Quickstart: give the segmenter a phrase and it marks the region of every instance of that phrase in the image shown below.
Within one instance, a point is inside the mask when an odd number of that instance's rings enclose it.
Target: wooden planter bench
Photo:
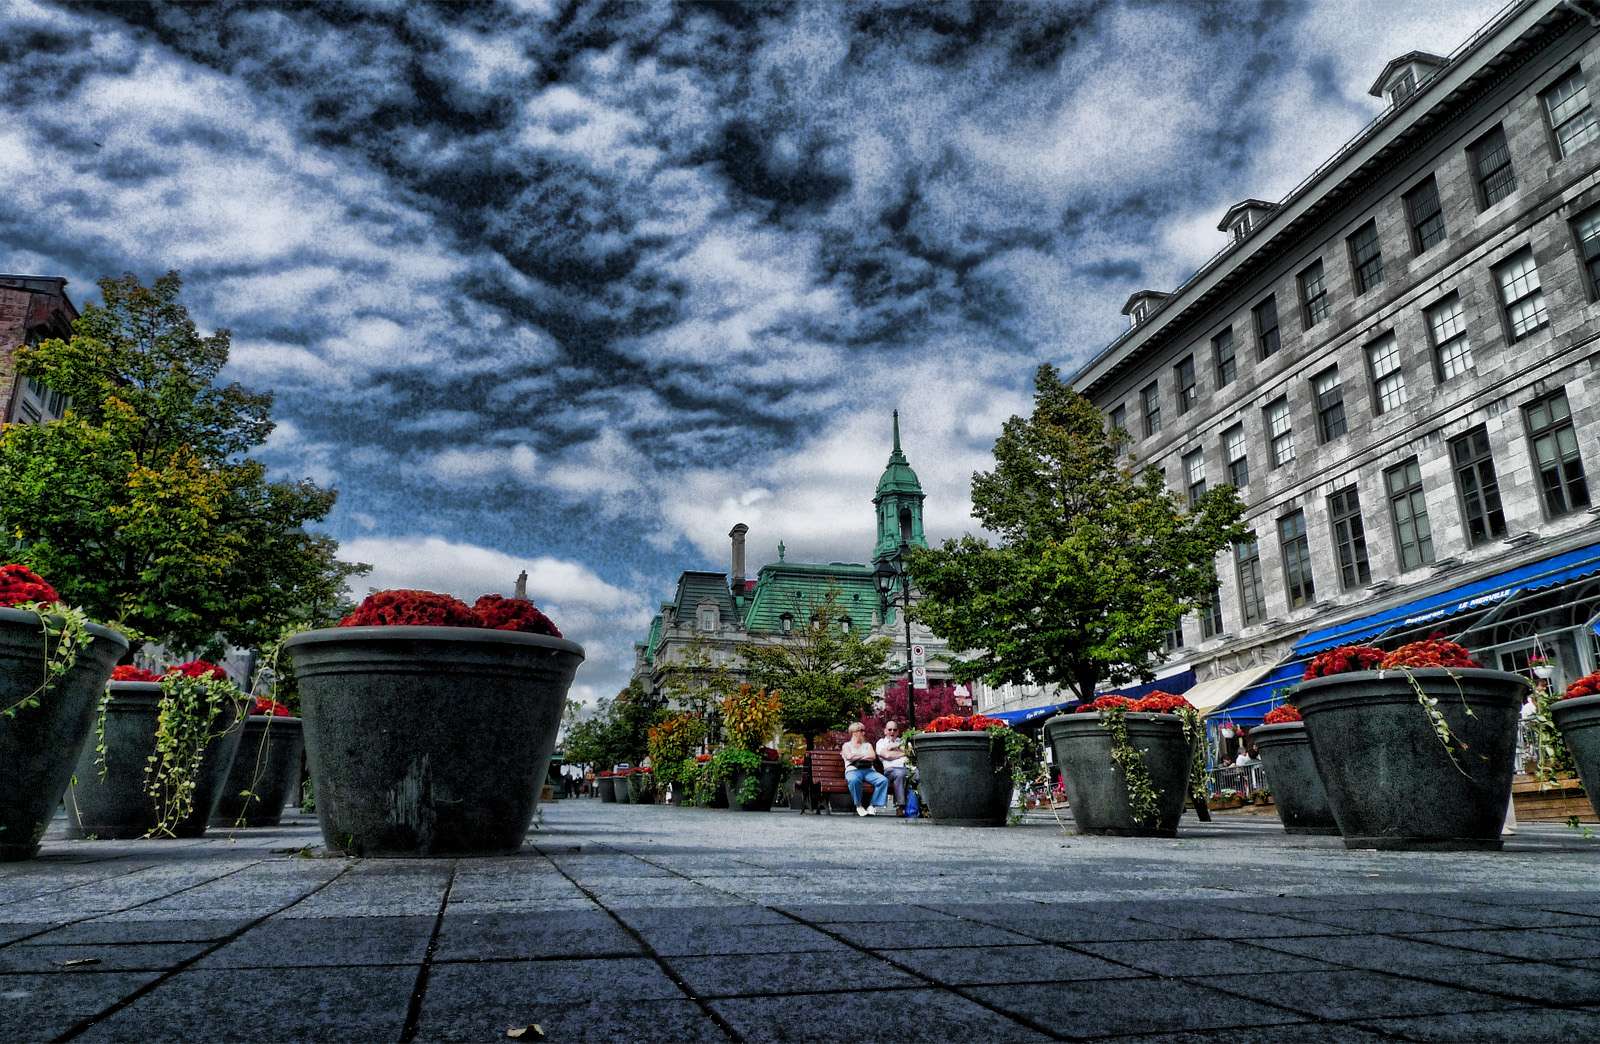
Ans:
[[[845,777],[845,768],[839,748],[818,748],[807,752],[806,761],[796,781],[796,799],[793,806],[803,812],[849,812],[853,810]],[[870,803],[873,785],[863,779],[861,786],[863,800]]]

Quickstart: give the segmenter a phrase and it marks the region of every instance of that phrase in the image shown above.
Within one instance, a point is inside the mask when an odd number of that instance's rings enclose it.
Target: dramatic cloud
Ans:
[[[1388,58],[1415,48],[1447,53],[1493,13],[1495,0],[1400,6],[1367,0],[1316,3],[718,4],[558,0],[492,5],[44,5],[18,0],[0,10],[0,74],[9,118],[0,124],[0,268],[67,276],[81,304],[99,276],[182,269],[195,318],[235,333],[230,376],[276,393],[279,427],[261,453],[275,474],[337,484],[342,496],[329,525],[350,557],[376,563],[372,584],[505,591],[521,568],[590,650],[578,692],[602,696],[622,685],[648,613],[681,568],[723,565],[729,526],[750,523],[753,568],[785,540],[794,558],[861,561],[871,552],[873,484],[888,452],[889,410],[901,408],[906,449],[927,490],[928,533],[938,539],[970,528],[968,487],[1006,416],[1025,408],[1033,367],[1047,359],[1070,371],[1120,331],[1119,305],[1132,289],[1176,286],[1224,242],[1214,224],[1232,201],[1282,195],[1380,110],[1365,88]]]

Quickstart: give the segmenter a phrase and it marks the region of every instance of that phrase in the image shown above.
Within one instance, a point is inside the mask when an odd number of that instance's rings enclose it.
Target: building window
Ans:
[[[1175,368],[1179,415],[1184,414],[1194,407],[1197,400],[1196,371],[1192,354],[1180,361]]]
[[[1278,351],[1281,345],[1278,316],[1276,306],[1275,295],[1270,295],[1252,309],[1260,359],[1265,359]]]
[[[1511,341],[1516,342],[1548,324],[1548,317],[1544,297],[1531,247],[1525,247],[1494,268],[1494,277],[1500,293]]]
[[[1450,380],[1472,368],[1472,356],[1465,328],[1462,303],[1459,294],[1451,294],[1448,298],[1424,311],[1433,346],[1437,372],[1441,380]]]
[[[1243,487],[1249,482],[1249,470],[1244,426],[1241,422],[1225,430],[1223,434],[1224,455],[1227,462],[1227,470],[1230,483],[1236,487]]]
[[[1377,413],[1383,414],[1407,402],[1407,391],[1396,337],[1392,332],[1367,346],[1366,352],[1374,387],[1374,395]]]
[[[1146,437],[1153,436],[1161,430],[1161,408],[1159,398],[1159,391],[1157,382],[1153,382],[1141,390],[1141,402],[1143,411],[1144,433]]]
[[[1325,443],[1344,435],[1347,430],[1341,383],[1336,365],[1311,378],[1312,382],[1320,441]]]
[[[1506,524],[1486,427],[1480,425],[1450,441],[1450,451],[1470,546],[1476,546],[1506,536]]]
[[[1212,340],[1217,388],[1225,387],[1237,378],[1237,369],[1234,340],[1230,327],[1215,336]],[[1600,208],[1596,209],[1597,243],[1600,243]]]
[[[713,606],[700,606],[698,610],[698,630],[705,632],[713,632],[717,630],[719,625],[719,607]]]
[[[780,616],[780,632],[784,635],[790,635],[793,631],[793,626],[794,622],[792,614],[785,613]]]
[[[1126,420],[1126,408],[1124,404],[1119,404],[1111,410],[1109,417],[1110,426],[1113,431],[1119,430],[1123,431],[1127,431]]]
[[[1211,592],[1205,603],[1201,606],[1199,615],[1202,639],[1212,639],[1223,632],[1223,620],[1220,599],[1220,588],[1219,584],[1213,584]]]
[[[1322,263],[1320,259],[1299,273],[1298,278],[1302,303],[1304,324],[1308,329],[1328,316],[1330,307]]]
[[[1585,270],[1587,287],[1591,300],[1600,300],[1600,206],[1595,206],[1573,221],[1574,233]]]
[[[1188,502],[1191,508],[1195,505],[1206,490],[1205,469],[1203,451],[1197,449],[1183,457],[1183,464]]]
[[[1553,518],[1590,505],[1590,498],[1565,391],[1557,391],[1524,407],[1525,420],[1543,495],[1546,516]]]
[[[1581,68],[1575,68],[1540,96],[1557,144],[1558,158],[1567,156],[1575,149],[1596,139],[1600,134],[1595,115],[1590,105],[1585,79]]]
[[[1182,623],[1181,619],[1168,634],[1166,640],[1166,648],[1168,652],[1174,652],[1184,647],[1184,637]]]
[[[1309,604],[1315,596],[1310,553],[1303,510],[1297,510],[1277,520],[1283,560],[1287,596],[1291,610]]]
[[[1414,254],[1421,254],[1446,239],[1446,228],[1443,217],[1435,177],[1431,175],[1404,196]]]
[[[1390,92],[1392,104],[1398,105],[1407,99],[1416,92],[1417,86],[1415,75],[1411,69],[1407,69],[1400,77],[1394,80]]]
[[[1264,622],[1266,618],[1266,609],[1258,543],[1252,535],[1235,545],[1236,568],[1240,593],[1242,622],[1247,626]]]
[[[842,634],[850,634],[853,628],[853,622],[848,616],[844,616],[839,621],[839,626]]]
[[[1375,221],[1370,220],[1347,239],[1357,294],[1363,294],[1380,285],[1384,278],[1383,261]]]
[[[1480,209],[1484,209],[1507,197],[1515,191],[1516,183],[1507,142],[1502,128],[1497,126],[1469,148],[1469,162],[1473,173]]]
[[[1370,584],[1370,568],[1357,488],[1352,485],[1333,494],[1327,499],[1336,555],[1340,572],[1341,585],[1346,591]]]
[[[1293,437],[1288,400],[1286,396],[1281,396],[1264,408],[1265,426],[1269,440],[1271,466],[1275,468],[1293,461],[1295,454]]]
[[[1403,572],[1435,561],[1424,492],[1417,458],[1413,457],[1403,463],[1385,471],[1384,475],[1394,527],[1400,567]]]

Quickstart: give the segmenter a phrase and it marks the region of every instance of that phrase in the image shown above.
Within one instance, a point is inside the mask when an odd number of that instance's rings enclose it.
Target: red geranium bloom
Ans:
[[[1115,695],[1100,696],[1092,701],[1079,707],[1075,713],[1097,713],[1101,711],[1121,707],[1132,710],[1137,701],[1125,696]]]
[[[1171,713],[1190,705],[1185,697],[1158,691],[1149,694],[1136,702],[1128,709],[1135,712],[1154,713]]]
[[[225,681],[230,680],[227,671],[220,666],[203,660],[196,660],[181,664],[169,666],[166,672],[169,676],[174,674],[197,679],[212,678]]]
[[[1302,720],[1301,714],[1294,705],[1286,703],[1275,708],[1267,713],[1264,718],[1264,723],[1269,725],[1287,723],[1298,722]]]
[[[265,715],[269,716],[286,717],[293,716],[292,711],[285,705],[265,696],[255,698],[251,714],[259,716]]]
[[[530,601],[524,599],[506,598],[498,594],[486,594],[479,598],[473,607],[483,627],[560,637],[561,633],[554,623]]]
[[[483,622],[473,609],[452,596],[428,591],[397,589],[370,594],[355,610],[341,621],[339,626],[430,626],[483,627]]]
[[[1347,645],[1324,651],[1308,663],[1303,678],[1308,679],[1355,671],[1378,669],[1386,654],[1376,647],[1361,645]]]
[[[1600,694],[1600,671],[1596,671],[1580,678],[1572,683],[1562,695],[1561,699],[1573,699]]]
[[[1380,665],[1380,669],[1409,668],[1475,668],[1479,666],[1465,646],[1434,636],[1424,640],[1405,644],[1386,656]]]
[[[13,606],[30,602],[54,603],[60,600],[56,589],[27,567],[16,562],[0,566],[0,606]]]
[[[110,681],[133,682],[160,682],[160,676],[149,670],[132,664],[116,665],[112,673]]]
[[[983,731],[992,727],[1010,727],[1004,720],[977,714],[968,716],[953,714],[935,718],[925,727],[925,731],[933,733],[960,731]]]
[[[710,754],[700,753],[695,756],[695,760],[700,763],[704,763],[708,762],[712,759]]]

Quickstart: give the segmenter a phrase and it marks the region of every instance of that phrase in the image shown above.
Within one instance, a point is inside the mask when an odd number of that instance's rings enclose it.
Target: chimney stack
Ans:
[[[736,593],[742,593],[745,577],[745,536],[749,528],[746,524],[739,522],[731,529],[729,535],[731,539],[731,550],[732,584]]]

